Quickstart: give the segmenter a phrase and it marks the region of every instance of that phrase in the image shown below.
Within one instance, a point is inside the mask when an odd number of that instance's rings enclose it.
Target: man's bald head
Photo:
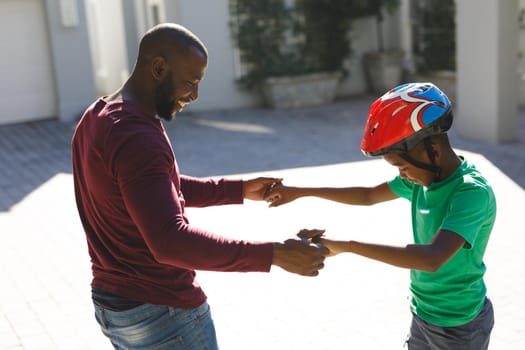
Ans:
[[[140,43],[137,64],[148,62],[154,57],[159,56],[166,58],[173,56],[185,55],[190,48],[195,48],[206,57],[208,57],[207,49],[198,37],[186,28],[180,25],[172,23],[163,23],[151,28],[142,38]]]

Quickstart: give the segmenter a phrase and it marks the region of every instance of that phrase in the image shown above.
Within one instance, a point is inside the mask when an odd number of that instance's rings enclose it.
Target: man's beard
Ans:
[[[175,89],[172,78],[172,73],[169,75],[157,86],[155,94],[155,104],[157,116],[167,121],[171,121],[175,116],[174,109],[176,102],[173,98],[174,93]]]

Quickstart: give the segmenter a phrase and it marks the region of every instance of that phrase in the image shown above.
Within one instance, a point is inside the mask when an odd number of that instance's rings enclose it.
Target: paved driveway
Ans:
[[[0,277],[0,349],[111,349],[93,319],[89,292],[90,268],[84,236],[77,215],[73,196],[69,144],[74,125],[55,121],[41,122],[0,127]],[[198,273],[198,279],[208,294],[222,349],[402,349],[410,318],[407,301],[408,271],[348,254],[329,259],[319,278],[304,278],[288,274],[277,268],[268,273]],[[167,126],[182,172],[196,176],[282,176],[288,184],[338,186],[367,185],[390,178],[396,173],[384,161],[364,158],[358,148],[370,98],[362,97],[316,108],[287,111],[250,109],[209,113],[184,113]],[[521,220],[525,198],[525,113],[520,113],[520,141],[512,144],[492,145],[469,141],[452,134],[453,144],[484,171],[495,189],[499,205],[498,219],[486,254],[488,292],[495,306],[496,320],[491,349],[525,349],[525,266],[521,259],[525,254],[525,233]],[[245,205],[188,210],[192,223],[230,237],[260,240],[283,240],[305,227],[325,228],[330,236],[396,244],[408,244],[411,238],[409,205],[402,200],[371,207],[351,207],[314,199],[303,199],[284,207],[268,209],[264,203],[248,201]]]

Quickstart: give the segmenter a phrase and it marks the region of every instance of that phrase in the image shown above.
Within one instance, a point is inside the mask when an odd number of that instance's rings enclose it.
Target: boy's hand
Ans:
[[[264,200],[270,203],[268,207],[276,207],[290,202],[296,199],[300,196],[297,188],[293,187],[284,186],[279,182],[269,188],[264,197]]]
[[[319,238],[314,242],[326,247],[330,251],[328,255],[327,256],[331,257],[339,254],[345,252],[345,251],[344,247],[347,242],[344,241],[334,240],[323,238]]]
[[[318,240],[324,235],[325,231],[326,230],[320,229],[304,229],[298,232],[297,234],[297,238],[298,237],[302,240],[307,242],[318,243]]]
[[[330,251],[327,256],[331,257],[341,253],[345,251],[344,247],[346,243],[345,241],[341,241],[324,238],[324,230],[301,230],[297,235],[301,240],[321,245],[325,247]]]

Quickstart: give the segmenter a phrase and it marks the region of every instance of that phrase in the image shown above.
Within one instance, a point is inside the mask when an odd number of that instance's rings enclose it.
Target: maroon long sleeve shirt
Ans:
[[[243,202],[241,180],[204,180],[180,175],[171,145],[160,120],[143,113],[129,101],[118,101],[106,102],[101,99],[88,108],[77,126],[72,141],[73,174],[77,207],[87,239],[93,274],[92,286],[129,299],[147,303],[166,305],[182,308],[191,308],[200,305],[207,298],[195,280],[195,270],[228,271],[270,271],[273,251],[271,243],[250,242],[225,238],[190,225],[185,213],[185,206],[200,207],[227,204],[239,204]]]

